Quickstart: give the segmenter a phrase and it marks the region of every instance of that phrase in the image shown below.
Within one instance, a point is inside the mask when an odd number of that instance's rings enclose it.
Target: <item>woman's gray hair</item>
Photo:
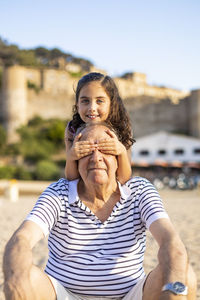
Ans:
[[[76,136],[80,133],[85,129],[87,128],[91,128],[97,126],[103,126],[112,131],[117,137],[118,138],[119,138],[116,131],[111,125],[104,121],[99,121],[101,122],[84,123],[79,126],[76,132],[75,136]]]

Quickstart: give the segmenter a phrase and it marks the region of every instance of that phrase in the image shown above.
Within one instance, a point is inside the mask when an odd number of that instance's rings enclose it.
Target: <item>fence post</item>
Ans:
[[[18,183],[16,179],[11,179],[13,180],[10,180],[7,187],[5,191],[5,195],[7,199],[11,202],[17,202],[19,198],[19,190]]]

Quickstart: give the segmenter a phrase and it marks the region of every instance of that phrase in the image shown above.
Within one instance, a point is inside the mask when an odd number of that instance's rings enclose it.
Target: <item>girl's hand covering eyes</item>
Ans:
[[[81,158],[90,154],[94,151],[97,146],[93,142],[89,141],[79,141],[82,135],[80,132],[75,138],[72,145],[71,149],[69,150],[69,154],[72,160],[79,160]]]
[[[124,145],[120,142],[115,134],[115,133],[108,129],[106,132],[110,138],[106,139],[99,140],[97,146],[98,144],[98,150],[102,152],[102,153],[114,155],[118,156],[126,152],[126,149]]]

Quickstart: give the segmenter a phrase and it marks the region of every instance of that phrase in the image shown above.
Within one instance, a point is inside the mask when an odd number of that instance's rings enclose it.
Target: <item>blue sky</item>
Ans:
[[[107,71],[110,75],[115,76],[131,71],[146,73],[148,84],[163,85],[180,89],[189,90],[200,88],[200,0],[194,0],[124,0],[77,0],[73,1],[63,0],[0,0],[0,36],[9,42],[17,44],[20,48],[29,48],[43,46],[50,48],[57,47],[66,52],[89,59],[96,66]]]

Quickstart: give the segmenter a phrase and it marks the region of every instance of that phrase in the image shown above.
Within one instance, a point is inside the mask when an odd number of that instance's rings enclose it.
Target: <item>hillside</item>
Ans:
[[[72,64],[80,66],[80,71],[85,72],[89,71],[89,69],[93,66],[92,62],[86,59],[80,57],[76,57],[70,53],[66,53],[57,48],[49,49],[42,46],[37,47],[32,49],[20,49],[17,45],[9,43],[8,41],[0,37],[0,66],[11,66],[16,64],[24,66],[39,67],[46,67],[44,68],[50,67],[59,68],[57,69],[63,68],[65,69],[68,64]]]

